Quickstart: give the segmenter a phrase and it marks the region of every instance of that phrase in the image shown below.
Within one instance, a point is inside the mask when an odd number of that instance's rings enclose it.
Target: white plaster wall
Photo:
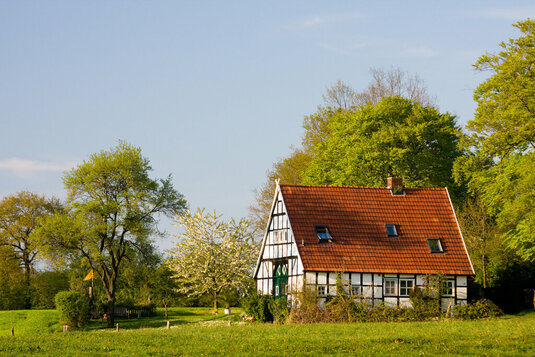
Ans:
[[[307,272],[305,278],[306,276],[306,280],[307,284],[316,284],[316,273],[314,272]]]
[[[400,307],[411,307],[412,305],[410,301],[410,298],[406,297],[403,297],[399,298]]]
[[[363,279],[362,285],[370,285],[372,284],[372,280],[371,275],[372,274],[366,273],[362,275],[362,279]]]
[[[443,311],[446,311],[448,307],[448,306],[451,302],[452,307],[455,303],[455,302],[453,298],[442,298],[441,301],[441,307]]]
[[[397,298],[391,297],[385,297],[384,300],[385,305],[389,306],[390,307],[396,307],[397,305]]]
[[[424,276],[422,275],[417,275],[416,278],[416,285],[419,286],[423,286],[424,284]]]
[[[457,287],[456,290],[457,294],[457,298],[460,299],[467,299],[467,287]]]
[[[327,284],[327,277],[325,272],[319,272],[317,277],[318,279],[317,283],[320,284]]]
[[[467,276],[457,276],[456,279],[456,285],[459,286],[467,286]]]
[[[333,272],[330,272],[329,275],[329,282],[328,280],[329,285],[335,285],[336,283],[337,278],[338,274]]]

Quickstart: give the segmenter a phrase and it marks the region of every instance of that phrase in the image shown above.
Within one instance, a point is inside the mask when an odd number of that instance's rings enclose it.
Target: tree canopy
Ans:
[[[304,133],[300,147],[293,149],[290,155],[276,161],[271,169],[267,171],[266,180],[256,191],[255,201],[249,208],[253,226],[261,233],[265,227],[269,213],[269,208],[272,203],[275,178],[284,184],[303,184],[305,180],[305,174],[314,158],[318,164],[318,160],[316,149],[322,147],[323,143],[329,138],[333,129],[335,119],[345,114],[350,115],[366,105],[374,105],[380,102],[384,97],[400,96],[416,103],[424,107],[431,106],[434,101],[429,95],[423,82],[418,75],[409,73],[397,68],[386,70],[371,68],[370,73],[372,78],[367,88],[360,92],[358,92],[340,80],[326,89],[326,93],[323,95],[324,105],[318,107],[316,112],[305,116],[303,122]]]
[[[151,243],[151,236],[158,233],[156,229],[157,214],[175,215],[181,213],[186,204],[184,197],[173,188],[170,176],[165,179],[157,180],[150,178],[149,174],[152,169],[148,160],[141,155],[141,149],[123,142],[114,148],[91,155],[89,159],[65,174],[63,179],[67,194],[67,199],[65,213],[57,215],[48,220],[41,232],[48,240],[51,254],[57,253],[61,258],[69,254],[82,255],[101,282],[108,299],[108,327],[113,327],[116,284],[122,262],[138,252],[143,252]]]
[[[480,57],[474,66],[478,71],[491,71],[491,76],[476,88],[474,98],[478,104],[475,118],[467,123],[468,134],[461,141],[467,154],[457,160],[455,167],[455,177],[458,182],[466,182],[471,193],[480,196],[487,207],[490,215],[496,218],[498,226],[509,247],[525,260],[535,260],[535,208],[533,204],[535,195],[533,191],[535,155],[535,23],[532,19],[514,24],[523,33],[519,38],[500,43],[501,51],[497,54],[486,54]]]
[[[34,234],[43,223],[44,218],[51,215],[60,208],[60,204],[58,200],[53,198],[49,199],[40,195],[26,191],[22,191],[14,195],[8,196],[0,201],[0,245],[5,245],[10,246],[13,250],[14,256],[19,262],[24,269],[24,280],[27,288],[26,301],[26,307],[30,308],[30,277],[35,260],[37,259],[43,245],[37,234]]]
[[[224,288],[243,288],[250,277],[257,254],[257,247],[249,228],[249,222],[244,219],[237,222],[233,220],[225,222],[215,212],[206,214],[200,209],[194,213],[190,212],[177,217],[178,226],[183,229],[175,248],[170,250],[171,256],[169,263],[170,268],[175,272],[180,291],[191,296],[199,296],[206,293],[213,294],[214,311],[217,311],[217,298]]]
[[[457,143],[459,130],[456,125],[455,117],[449,114],[442,114],[432,107],[424,107],[402,97],[386,97],[374,105],[369,104],[353,111],[338,111],[329,126],[330,132],[326,140],[316,146],[314,156],[304,175],[304,184],[384,186],[388,176],[401,176],[409,187],[452,187],[451,171],[454,160],[459,154]]]

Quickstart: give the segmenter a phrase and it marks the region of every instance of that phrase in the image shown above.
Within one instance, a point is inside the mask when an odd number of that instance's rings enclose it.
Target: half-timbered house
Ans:
[[[339,275],[351,294],[367,299],[373,305],[383,302],[395,306],[406,306],[410,304],[409,292],[414,286],[423,287],[427,276],[441,273],[446,277],[446,288],[442,297],[443,307],[449,303],[462,304],[467,302],[468,280],[474,273],[455,214],[447,188],[404,188],[400,178],[388,178],[388,187],[299,186],[293,185],[277,185],[268,225],[263,240],[254,276],[259,290],[262,294],[273,294],[277,299],[301,288],[303,283],[313,286],[322,298],[336,293],[336,280]]]

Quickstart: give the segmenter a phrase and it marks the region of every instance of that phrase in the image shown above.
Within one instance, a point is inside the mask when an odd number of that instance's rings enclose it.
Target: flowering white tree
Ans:
[[[214,311],[217,312],[217,297],[224,288],[241,288],[251,275],[257,252],[257,246],[254,241],[249,222],[245,218],[238,221],[232,220],[225,222],[221,220],[221,216],[214,213],[205,214],[202,208],[193,213],[189,211],[183,215],[177,217],[177,226],[183,228],[183,233],[178,236],[179,241],[175,243],[176,247],[168,252],[172,255],[168,265],[175,271],[179,286],[179,291],[190,296],[199,296],[209,292],[213,297]]]

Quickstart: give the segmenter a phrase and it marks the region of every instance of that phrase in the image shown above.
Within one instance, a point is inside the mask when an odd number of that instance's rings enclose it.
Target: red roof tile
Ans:
[[[300,255],[306,271],[331,271],[423,274],[440,272],[446,274],[473,275],[473,270],[466,251],[446,189],[405,189],[405,195],[393,196],[387,188],[325,186],[302,186],[280,185],[281,190]],[[319,243],[315,230],[315,225],[327,225],[333,239],[332,243]],[[440,238],[444,252],[431,254],[426,239],[431,237]],[[388,237],[384,223],[395,223],[398,231],[398,237]]]

